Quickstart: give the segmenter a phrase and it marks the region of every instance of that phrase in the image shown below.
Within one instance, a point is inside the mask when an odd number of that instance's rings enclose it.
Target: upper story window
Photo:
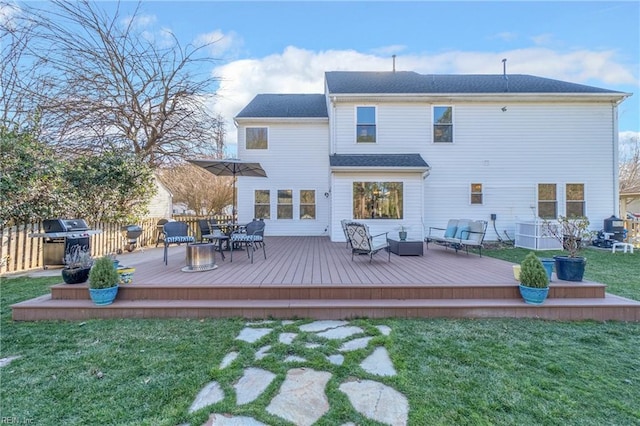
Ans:
[[[268,149],[268,129],[265,127],[247,127],[246,130],[246,149]]]
[[[545,219],[553,219],[557,218],[557,197],[556,184],[538,184],[538,217]]]
[[[479,205],[483,204],[483,191],[482,184],[480,183],[472,183],[470,186],[470,202],[473,206],[473,204],[477,204]]]
[[[453,142],[453,107],[449,106],[433,106],[433,142],[446,142],[450,143]]]
[[[585,197],[584,184],[566,184],[566,217],[582,217],[586,216],[585,207]]]
[[[356,108],[357,121],[356,128],[356,142],[361,143],[376,143],[376,108],[372,106],[362,106]]]

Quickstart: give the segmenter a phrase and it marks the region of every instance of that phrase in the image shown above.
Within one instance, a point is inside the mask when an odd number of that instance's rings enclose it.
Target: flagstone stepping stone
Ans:
[[[271,349],[271,345],[267,345],[262,347],[256,352],[255,357],[256,360],[261,360],[265,358],[265,357],[269,355],[268,351]]]
[[[339,354],[335,354],[337,355],[331,355],[327,357],[328,361],[332,364],[337,365],[342,365],[344,361],[344,356]]]
[[[236,393],[236,400],[238,405],[250,403],[259,397],[274,379],[276,375],[266,370],[257,368],[248,368],[244,370],[244,374],[234,386]]]
[[[271,414],[282,418],[289,421],[298,426],[310,426],[326,413],[329,409],[329,404],[325,392],[326,385],[331,377],[331,373],[322,371],[317,371],[312,369],[296,368],[288,371],[285,379],[278,393],[272,400],[266,409]]]
[[[305,362],[307,361],[305,358],[294,355],[289,355],[291,356],[287,356],[284,361],[287,362]]]
[[[214,381],[207,384],[198,394],[189,409],[189,413],[194,412],[206,406],[214,404],[224,399],[224,393],[222,389],[219,384],[215,381]]]
[[[297,333],[281,333],[278,338],[279,342],[288,345],[290,345],[297,336]]]
[[[346,352],[353,351],[366,348],[372,337],[368,336],[370,337],[365,337],[359,338],[345,342],[338,350],[342,352]]]
[[[396,376],[396,371],[385,347],[377,347],[374,352],[361,362],[360,366],[369,373],[381,376]]]
[[[344,339],[354,335],[359,334],[365,331],[359,327],[355,326],[345,326],[331,329],[318,333],[315,335],[325,338],[335,340]]]
[[[381,383],[369,380],[345,382],[339,386],[339,390],[346,394],[354,409],[369,419],[374,420],[392,426],[407,426],[409,406],[406,397],[392,388]]]
[[[316,349],[320,347],[321,347],[321,345],[316,343],[307,343],[306,345],[305,343],[305,348],[310,349]]]
[[[238,356],[238,352],[230,352],[224,357],[220,364],[219,369],[224,369],[230,365]]]
[[[302,325],[298,328],[302,331],[307,332],[317,332],[327,330],[329,329],[347,325],[348,323],[347,321],[335,320],[319,320],[314,322]]]
[[[0,368],[8,365],[14,360],[21,358],[21,356],[9,356],[11,357],[7,357],[0,359]]]
[[[265,424],[250,417],[240,416],[228,416],[228,415],[213,413],[215,414],[211,414],[207,421],[203,426],[269,426]]]
[[[262,320],[258,321],[255,321],[246,323],[247,326],[264,325],[272,324],[276,321],[272,320]]]
[[[379,325],[375,327],[380,331],[381,334],[385,336],[389,336],[391,331],[391,328],[385,325]]]
[[[236,338],[236,340],[241,340],[250,343],[254,343],[271,332],[273,330],[270,328],[255,328],[245,327]]]

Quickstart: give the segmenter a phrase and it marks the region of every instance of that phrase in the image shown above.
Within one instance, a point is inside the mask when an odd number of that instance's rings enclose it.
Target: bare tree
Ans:
[[[216,176],[200,167],[186,163],[175,166],[161,169],[157,172],[163,184],[168,187],[173,194],[173,202],[183,203],[192,211],[209,216],[222,213],[223,209],[233,203],[233,178]]]
[[[622,158],[619,170],[619,183],[621,192],[640,192],[640,140],[636,137],[634,137],[631,142],[632,146],[630,153]]]
[[[38,71],[41,81],[47,81],[54,92],[39,100],[38,104],[42,111],[43,127],[47,129],[52,142],[62,144],[76,153],[113,147],[126,148],[153,166],[187,157],[213,155],[220,148],[214,145],[219,117],[215,117],[207,107],[215,91],[216,78],[210,75],[212,59],[205,54],[206,46],[181,45],[173,34],[167,32],[169,42],[157,42],[147,37],[137,24],[140,13],[140,2],[131,16],[121,16],[119,2],[113,14],[108,14],[99,3],[86,0],[76,1],[54,0],[44,9],[29,8],[23,11],[20,29],[29,29],[30,53],[35,61],[43,61]]]

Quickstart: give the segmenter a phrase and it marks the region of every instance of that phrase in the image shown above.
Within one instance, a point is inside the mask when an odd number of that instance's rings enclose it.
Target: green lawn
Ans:
[[[391,326],[392,335],[375,337],[376,344],[387,347],[399,375],[378,379],[406,395],[410,404],[409,425],[640,425],[640,323],[557,322],[519,319],[481,320],[371,320],[361,319],[353,321],[366,330],[379,323]],[[234,340],[246,322],[240,319],[216,320],[94,320],[82,322],[12,322],[10,304],[47,293],[50,285],[59,282],[59,278],[3,279],[0,285],[1,346],[0,357],[21,356],[1,369],[0,403],[2,417],[16,419],[22,424],[59,425],[111,424],[116,425],[174,425],[186,422],[201,425],[207,417],[206,409],[190,415],[186,412],[199,390],[211,380],[218,380],[228,392],[246,367],[257,365],[247,344]],[[605,256],[604,252],[588,252],[588,278],[609,284],[615,293],[640,299],[636,283],[627,275],[637,270],[638,256]],[[356,353],[335,369],[326,389],[332,408],[317,425],[337,425],[352,420],[363,426],[375,424],[356,413],[338,387],[340,383],[353,377],[370,378],[355,363]],[[278,389],[271,385],[265,396],[238,409],[231,394],[216,406],[216,411],[252,416],[268,425],[286,425],[263,410]],[[275,353],[289,354],[306,351],[301,345],[279,346],[274,332],[259,344],[273,344]],[[226,354],[233,350],[240,352],[239,360],[221,373],[215,368]],[[268,358],[259,364],[283,379],[287,367]],[[318,353],[335,350],[331,342],[315,353],[307,353],[312,368],[324,369]],[[487,254],[519,261],[527,251],[504,249]],[[282,325],[280,331],[290,331],[289,326]]]

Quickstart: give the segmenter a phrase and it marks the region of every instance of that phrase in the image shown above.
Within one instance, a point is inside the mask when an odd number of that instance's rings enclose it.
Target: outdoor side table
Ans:
[[[389,246],[389,251],[399,256],[423,256],[423,240],[397,240],[389,238],[388,240]]]
[[[213,270],[217,268],[215,261],[215,257],[216,245],[212,243],[189,243],[186,247],[186,266],[181,269],[184,272],[196,272]]]
[[[229,239],[230,239],[229,235],[227,235],[220,233],[216,233],[218,234],[208,234],[202,235],[202,238],[206,240],[212,240],[210,241],[217,240],[218,242],[218,250],[221,256],[222,260],[224,260],[225,256],[223,250],[223,241],[226,241],[227,247],[229,244]]]

